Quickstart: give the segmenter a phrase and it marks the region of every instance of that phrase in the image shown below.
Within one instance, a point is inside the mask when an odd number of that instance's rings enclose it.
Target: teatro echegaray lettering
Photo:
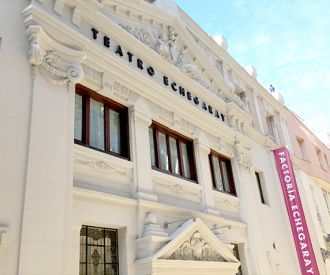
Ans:
[[[91,38],[96,42],[116,55],[120,58],[127,60],[127,62],[148,75],[152,79],[156,80],[160,79],[161,83],[169,90],[176,93],[186,100],[190,102],[198,108],[208,113],[221,121],[225,121],[225,116],[217,110],[211,105],[202,100],[183,87],[173,80],[172,80],[167,76],[155,70],[152,66],[147,64],[140,58],[111,39],[108,35],[100,33],[99,29],[92,27],[90,28],[91,34]]]

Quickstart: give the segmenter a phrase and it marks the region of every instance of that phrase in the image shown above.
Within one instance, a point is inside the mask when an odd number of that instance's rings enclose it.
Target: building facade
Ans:
[[[329,256],[330,246],[330,240],[329,236],[330,228],[329,203],[330,197],[329,193],[330,181],[330,176],[328,159],[330,158],[330,149],[325,145],[308,129],[297,115],[290,113],[287,119],[291,140],[289,147],[293,156],[293,161],[295,169],[296,178],[298,182],[309,227],[313,239],[314,247],[318,249],[317,253],[322,253],[322,261],[320,254],[318,263],[325,266],[326,273],[330,274]]]
[[[226,40],[216,42],[171,1],[113,0],[38,0],[24,1],[15,0],[0,2],[0,55],[1,127],[0,144],[1,166],[0,219],[0,274],[119,274],[123,275],[200,274],[299,274],[300,270],[271,149],[291,144],[288,123],[289,112],[278,93],[269,94],[257,81],[255,68],[244,69],[228,54]],[[316,245],[324,245],[321,232],[316,232],[313,243],[318,261],[322,261],[322,255]],[[319,264],[320,273],[325,274],[325,266]]]

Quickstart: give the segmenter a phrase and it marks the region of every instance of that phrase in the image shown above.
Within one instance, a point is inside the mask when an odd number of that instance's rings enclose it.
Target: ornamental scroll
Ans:
[[[28,54],[30,63],[38,68],[39,72],[51,83],[55,85],[64,85],[69,82],[74,84],[82,80],[84,76],[84,72],[81,63],[86,57],[85,53],[82,51],[67,47],[59,43],[48,36],[40,26],[32,25],[28,27],[26,32],[28,36],[30,45]]]

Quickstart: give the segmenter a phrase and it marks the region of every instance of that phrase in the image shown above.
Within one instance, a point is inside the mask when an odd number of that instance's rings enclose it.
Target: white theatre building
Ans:
[[[255,68],[244,69],[228,53],[225,39],[216,42],[170,0],[143,1],[139,0],[0,0],[0,245],[0,274],[40,275],[83,274],[112,275],[263,274],[301,274],[272,150],[290,143],[286,121],[288,112],[279,93],[271,94],[257,82]],[[325,274],[322,256],[316,241],[314,249],[321,274]]]

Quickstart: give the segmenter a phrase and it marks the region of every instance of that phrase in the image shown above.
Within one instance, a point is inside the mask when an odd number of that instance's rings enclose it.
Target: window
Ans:
[[[267,194],[266,189],[264,182],[264,178],[262,173],[260,172],[255,172],[256,179],[258,187],[260,197],[260,201],[264,204],[268,204]]]
[[[298,137],[297,138],[296,137],[297,141],[299,147],[300,155],[303,160],[306,160],[307,158],[305,151],[305,145],[304,140]]]
[[[321,168],[325,169],[325,166],[322,160],[321,150],[320,149],[316,147],[316,152],[320,166]]]
[[[216,190],[236,195],[236,192],[232,172],[230,159],[227,158],[213,151],[212,151],[210,155],[209,156],[212,175],[213,181],[213,188]]]
[[[75,143],[90,147],[111,154],[128,158],[128,131],[127,108],[104,97],[80,85],[76,85],[75,104],[74,133]]]
[[[119,275],[118,245],[118,234],[116,229],[103,228],[83,225],[80,232],[80,262],[79,275],[92,275],[96,274],[101,275]]]
[[[279,144],[279,138],[277,129],[275,121],[274,116],[270,115],[272,116],[268,116],[266,119],[268,130],[269,135],[273,138],[276,143]]]
[[[193,150],[193,142],[190,140],[166,128],[155,123],[153,123],[149,130],[150,150],[152,167],[178,176],[190,179],[196,181],[196,177],[194,157]]]
[[[324,157],[326,168],[327,169],[329,170],[330,167],[329,166],[328,159],[325,153],[324,156]]]

